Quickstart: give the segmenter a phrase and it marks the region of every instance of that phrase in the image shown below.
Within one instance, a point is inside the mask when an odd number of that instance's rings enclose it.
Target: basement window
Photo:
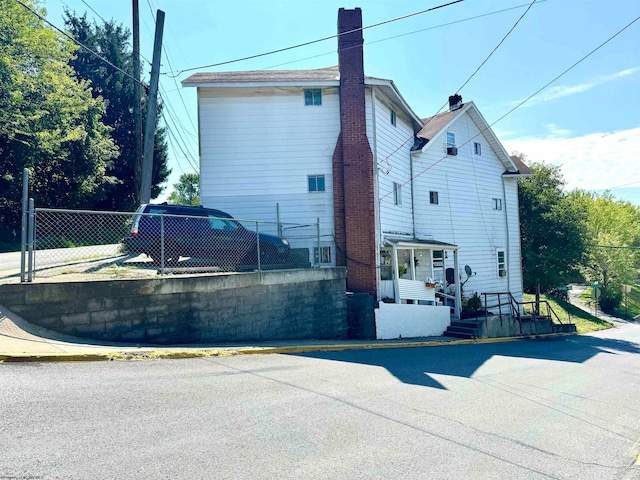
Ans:
[[[304,89],[305,106],[322,106],[322,93],[321,89]]]
[[[332,260],[331,259],[331,246],[321,246],[319,250],[318,247],[314,247],[314,264],[331,264]]]

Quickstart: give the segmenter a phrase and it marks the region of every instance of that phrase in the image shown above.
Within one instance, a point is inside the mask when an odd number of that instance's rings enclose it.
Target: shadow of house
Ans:
[[[299,354],[299,356],[383,367],[403,383],[447,390],[431,374],[471,378],[477,370],[494,356],[535,359],[559,362],[582,363],[599,354],[616,355],[622,353],[640,354],[640,345],[630,341],[584,336],[574,336],[540,340],[470,345],[458,345],[435,347],[420,347],[405,349],[400,357],[396,349],[347,350],[336,352],[322,352]]]

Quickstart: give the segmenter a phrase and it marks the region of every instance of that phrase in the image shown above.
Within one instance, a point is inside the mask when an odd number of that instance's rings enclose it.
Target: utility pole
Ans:
[[[146,125],[144,139],[144,153],[142,165],[142,177],[140,195],[140,203],[149,203],[151,194],[151,187],[156,120],[156,112],[160,65],[164,20],[165,14],[162,10],[157,10],[155,35],[149,93],[147,97],[147,112]]]
[[[133,75],[136,81],[134,83],[134,92],[135,98],[133,107],[134,119],[134,138],[135,160],[134,170],[135,180],[135,190],[134,195],[136,205],[140,204],[141,183],[142,171],[142,127],[141,104],[141,93],[140,44],[139,17],[139,0],[132,0],[133,26]]]

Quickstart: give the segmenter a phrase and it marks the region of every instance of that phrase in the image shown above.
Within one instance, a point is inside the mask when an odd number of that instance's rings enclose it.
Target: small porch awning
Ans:
[[[404,239],[385,237],[384,242],[385,245],[398,248],[444,250],[449,250],[456,251],[459,246],[448,243],[434,240],[408,239]]]

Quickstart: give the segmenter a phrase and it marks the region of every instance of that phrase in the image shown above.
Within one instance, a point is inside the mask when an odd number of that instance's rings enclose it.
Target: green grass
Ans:
[[[586,333],[610,328],[614,325],[606,321],[599,319],[575,306],[554,297],[550,297],[546,295],[541,295],[541,300],[547,300],[551,307],[563,323],[568,323],[570,316],[570,321],[576,325],[578,333]],[[525,293],[522,300],[525,302],[535,301],[535,295]],[[544,312],[543,307],[541,308]]]
[[[627,305],[628,308],[625,308],[625,295],[623,295],[622,304],[614,310],[615,315],[623,318],[627,318],[632,319],[640,315],[640,285],[633,285],[630,293],[626,295]]]

